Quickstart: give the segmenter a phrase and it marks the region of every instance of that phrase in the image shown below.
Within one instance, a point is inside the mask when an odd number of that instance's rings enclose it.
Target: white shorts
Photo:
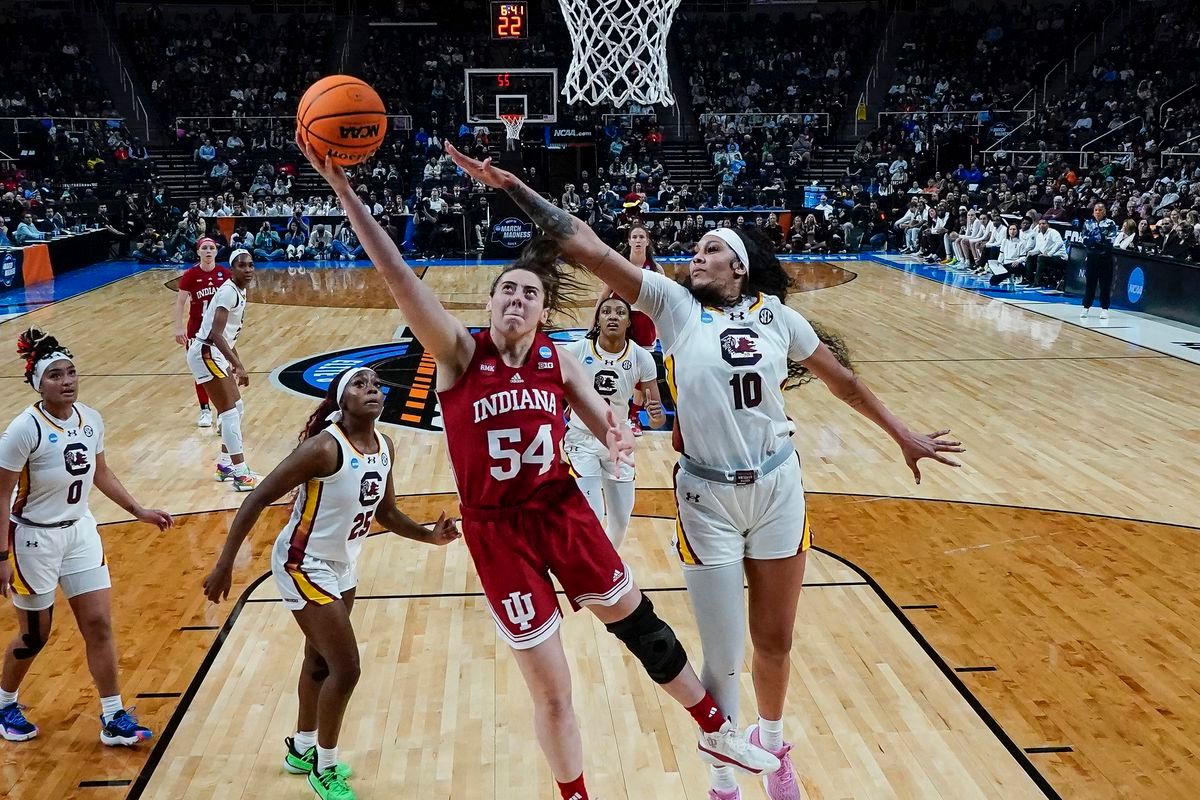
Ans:
[[[693,475],[676,466],[674,478],[678,514],[675,544],[681,563],[690,567],[715,566],[740,562],[745,558],[767,560],[787,558],[809,549],[811,538],[806,511],[800,463],[797,455],[755,483],[742,485],[710,481]]]
[[[32,611],[43,610],[53,606],[56,588],[61,584],[65,595],[70,598],[89,592],[112,587],[95,518],[88,512],[71,526],[46,528],[16,523],[13,533],[13,545],[10,555],[13,571],[14,604],[23,609]],[[86,580],[72,580],[71,576],[83,576],[87,572]]]
[[[329,561],[305,555],[299,565],[288,565],[289,538],[278,537],[273,548],[271,563],[273,575],[285,608],[292,611],[299,610],[310,602],[320,606],[342,599],[342,594],[357,587],[358,581],[356,564]]]
[[[626,482],[635,480],[636,473],[633,466],[622,463],[614,466],[609,459],[608,447],[589,432],[568,427],[564,437],[563,450],[573,477],[605,477],[611,480]]]
[[[230,367],[228,361],[217,348],[205,343],[198,339],[192,339],[187,350],[187,362],[197,384],[203,384],[215,379],[224,378],[231,374]]]

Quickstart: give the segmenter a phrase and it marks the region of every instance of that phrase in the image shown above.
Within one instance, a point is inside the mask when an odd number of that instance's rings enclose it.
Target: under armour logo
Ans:
[[[685,492],[685,497],[686,501],[695,503],[699,502],[701,498],[699,494],[694,494],[689,492]]]
[[[39,547],[39,541],[33,541],[25,540],[25,546],[34,548]]]
[[[76,429],[71,429],[66,431],[67,438],[74,438],[78,436],[79,431]]]
[[[739,312],[732,312],[728,314],[728,318],[732,321],[740,321],[744,322],[746,319],[746,312],[741,311]]]
[[[508,617],[511,622],[519,627],[519,630],[524,631],[528,630],[532,627],[530,622],[535,616],[535,611],[532,602],[532,595],[528,593],[522,593],[514,591],[506,598],[502,602]]]

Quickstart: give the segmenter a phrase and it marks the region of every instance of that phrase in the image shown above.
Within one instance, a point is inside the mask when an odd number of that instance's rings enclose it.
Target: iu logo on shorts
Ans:
[[[502,601],[509,620],[523,631],[528,630],[532,627],[530,621],[536,617],[532,602],[532,595],[528,593],[520,593],[515,591]]]

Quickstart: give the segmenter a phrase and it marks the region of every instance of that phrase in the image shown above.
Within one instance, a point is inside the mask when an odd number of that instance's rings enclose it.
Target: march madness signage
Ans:
[[[435,391],[436,378],[434,361],[406,327],[400,338],[393,342],[352,348],[311,356],[280,367],[272,373],[272,382],[286,390],[318,400],[325,396],[331,382],[343,370],[353,367],[369,367],[379,374],[385,399],[380,421],[394,425],[426,431],[442,431],[441,414]],[[653,355],[658,366],[660,395],[669,421],[663,430],[670,430],[674,409],[666,383],[661,352],[657,347]],[[551,340],[564,344],[581,338],[586,332],[583,328],[548,331]],[[643,414],[642,423],[648,429],[648,420]],[[473,335],[482,328],[468,328]]]

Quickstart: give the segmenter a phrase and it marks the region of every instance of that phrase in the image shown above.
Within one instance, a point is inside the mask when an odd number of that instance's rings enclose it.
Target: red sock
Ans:
[[[695,705],[687,709],[703,732],[708,733],[715,733],[722,727],[726,719],[710,693],[706,692],[703,698]]]
[[[642,405],[635,403],[631,403],[630,418],[631,421],[639,421],[640,417],[640,413],[643,409]]]
[[[590,800],[585,786],[583,773],[582,773],[575,779],[566,783],[558,782],[558,786],[563,800]]]
[[[202,384],[195,384],[196,395],[201,406],[209,406],[209,398],[206,390]]]

